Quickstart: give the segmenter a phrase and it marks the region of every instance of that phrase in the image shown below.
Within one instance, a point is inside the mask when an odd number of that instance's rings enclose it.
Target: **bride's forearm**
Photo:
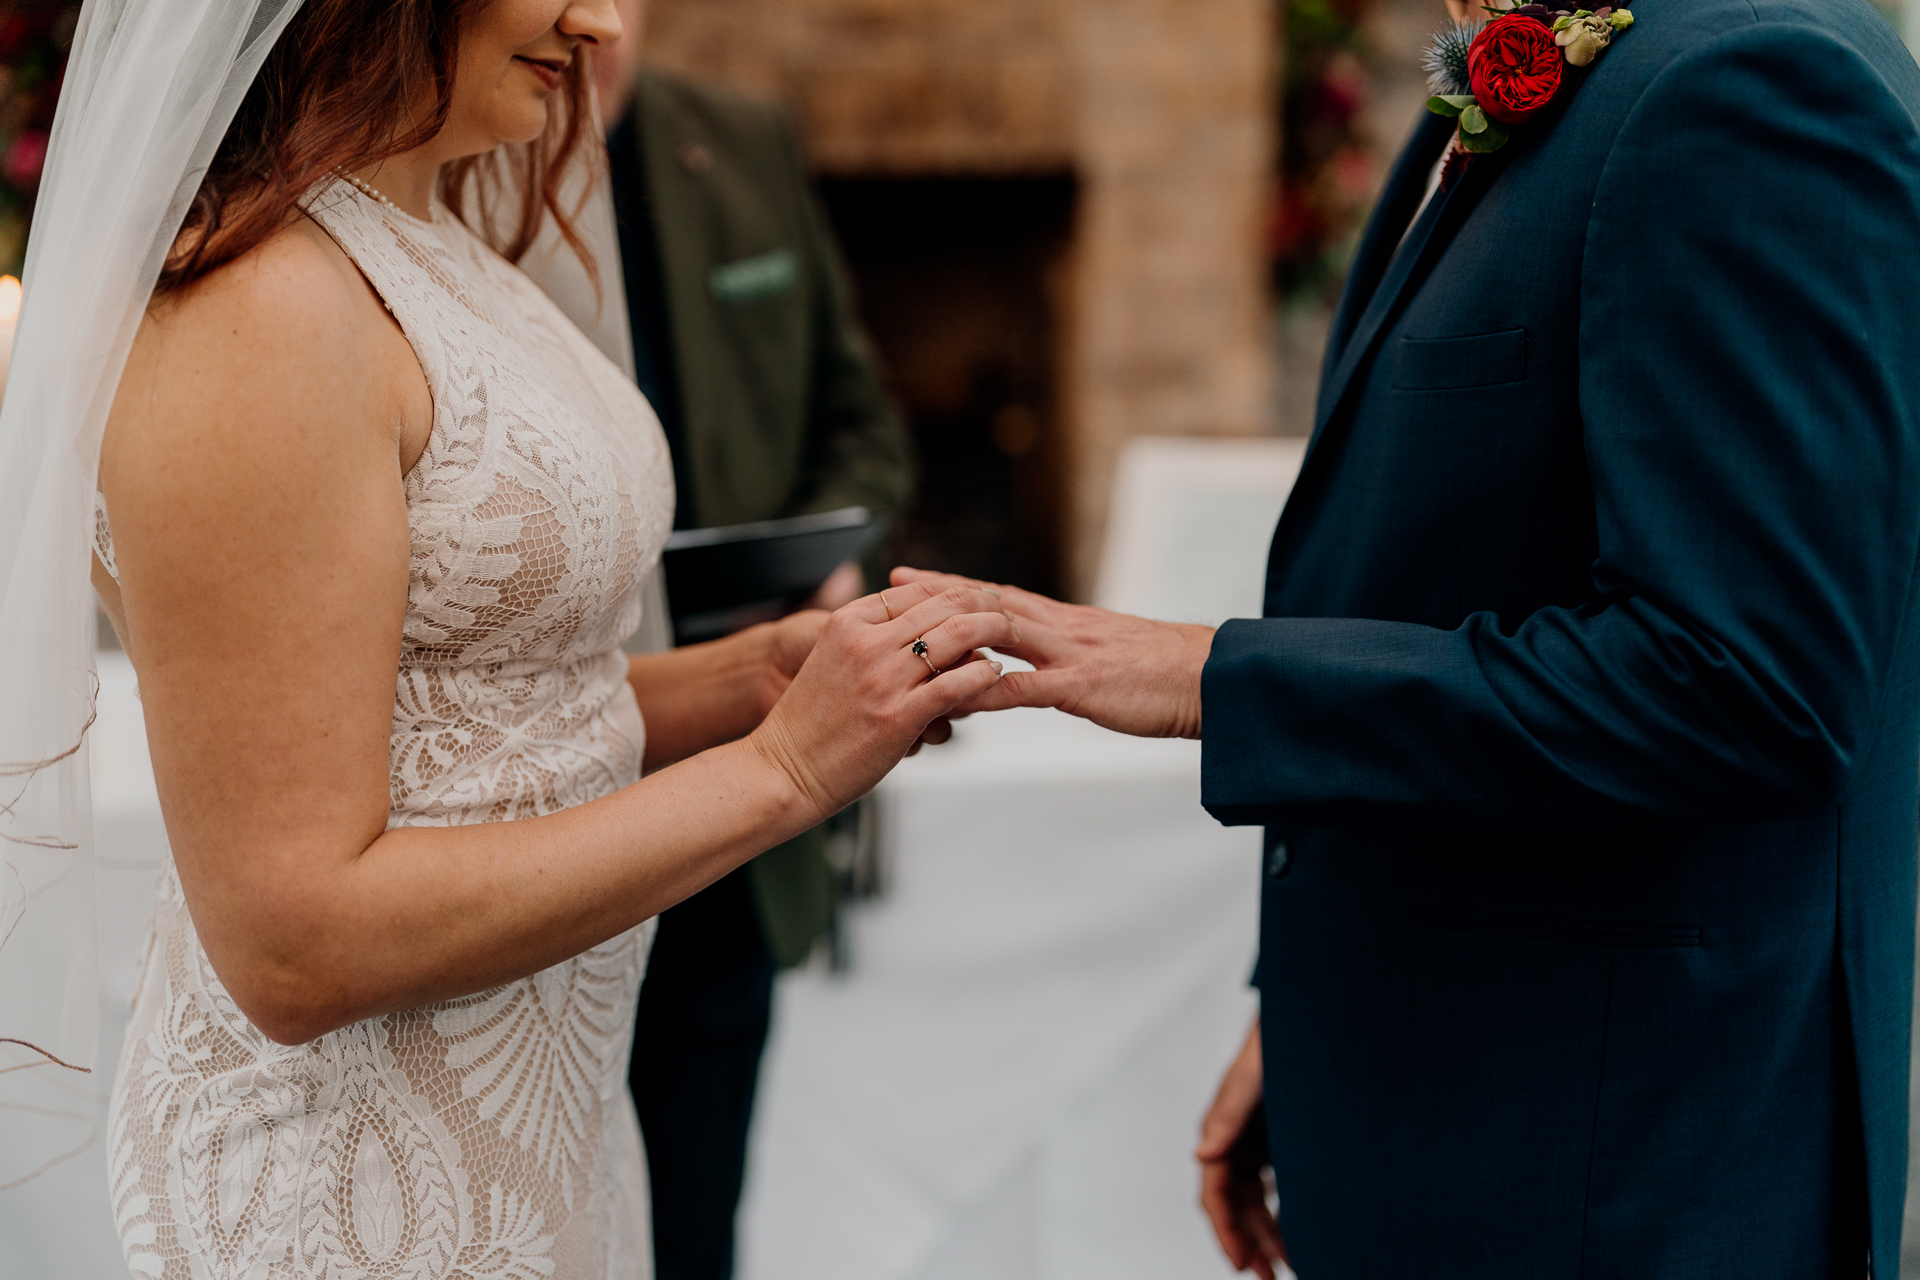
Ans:
[[[381,835],[345,868],[316,869],[304,893],[286,886],[252,901],[247,928],[229,939],[203,928],[203,942],[228,989],[255,1024],[276,1041],[299,1044],[361,1019],[472,994],[538,972],[619,934],[717,879],[761,850],[807,829],[820,815],[753,741],[738,741],[683,761],[601,800],[537,819],[446,828],[399,828]],[[224,894],[218,884],[198,886],[208,922],[235,917],[206,898]]]

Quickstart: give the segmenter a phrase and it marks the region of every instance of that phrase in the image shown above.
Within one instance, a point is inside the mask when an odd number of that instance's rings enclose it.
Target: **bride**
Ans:
[[[137,672],[172,853],[112,1102],[113,1205],[132,1270],[145,1277],[604,1277],[647,1273],[644,1170],[623,1061],[653,915],[866,792],[949,709],[999,678],[974,649],[1008,642],[1013,626],[988,591],[910,586],[670,654],[625,656],[673,510],[672,472],[657,422],[636,390],[512,263],[548,216],[578,242],[554,184],[588,139],[587,58],[620,36],[612,0],[305,0],[245,93],[166,259],[107,418],[98,475],[95,583]],[[496,180],[518,173],[521,205]]]

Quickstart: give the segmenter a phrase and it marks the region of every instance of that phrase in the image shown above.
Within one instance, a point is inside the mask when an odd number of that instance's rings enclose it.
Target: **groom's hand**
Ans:
[[[1260,1026],[1256,1020],[1241,1051],[1225,1075],[1205,1119],[1195,1157],[1201,1162],[1201,1205],[1230,1264],[1238,1271],[1252,1270],[1263,1280],[1272,1280],[1287,1258],[1276,1220],[1268,1204]]]
[[[1160,622],[1096,608],[1069,604],[1019,589],[907,568],[895,568],[890,579],[895,587],[921,581],[939,587],[965,586],[993,590],[1020,630],[1015,644],[995,649],[1034,664],[1034,672],[1009,672],[983,696],[958,708],[962,714],[1020,706],[1056,708],[1135,736],[1199,738],[1201,730],[1201,673],[1211,649],[1212,627]]]

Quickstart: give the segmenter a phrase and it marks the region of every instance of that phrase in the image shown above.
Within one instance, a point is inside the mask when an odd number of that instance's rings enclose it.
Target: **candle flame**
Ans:
[[[22,302],[22,283],[12,275],[0,276],[0,324],[13,325],[17,320]]]

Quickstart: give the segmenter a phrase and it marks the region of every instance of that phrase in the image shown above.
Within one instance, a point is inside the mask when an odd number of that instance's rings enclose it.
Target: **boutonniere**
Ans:
[[[1511,8],[1486,5],[1495,16],[1484,23],[1450,24],[1435,34],[1423,59],[1433,94],[1426,103],[1431,112],[1458,120],[1455,152],[1480,153],[1496,151],[1512,138],[1512,130],[1548,105],[1562,88],[1565,66],[1586,67],[1635,21],[1624,2],[1594,10],[1560,10],[1535,2]],[[1452,172],[1454,156],[1446,167]]]

